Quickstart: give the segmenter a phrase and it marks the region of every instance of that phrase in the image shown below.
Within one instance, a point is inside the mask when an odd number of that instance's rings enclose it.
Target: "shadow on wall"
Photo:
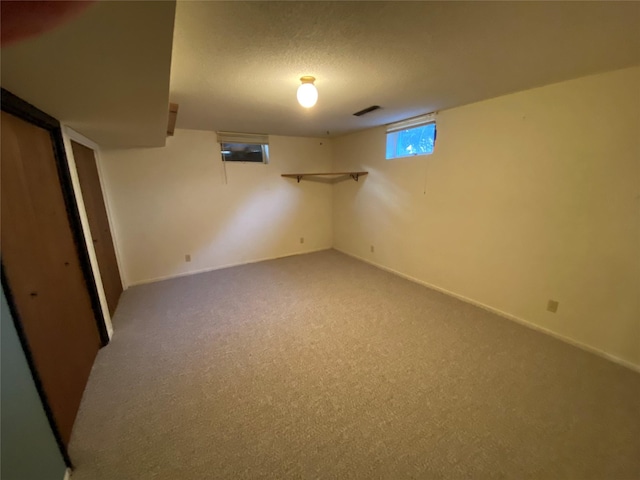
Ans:
[[[239,264],[329,248],[332,244],[332,185],[322,182],[297,182],[281,177],[281,173],[330,169],[331,151],[317,139],[285,137],[271,137],[270,164],[227,163],[225,176],[214,132],[176,130],[176,135],[168,140],[166,147],[157,149],[134,149],[102,152],[106,192],[115,225],[127,283],[131,285]]]

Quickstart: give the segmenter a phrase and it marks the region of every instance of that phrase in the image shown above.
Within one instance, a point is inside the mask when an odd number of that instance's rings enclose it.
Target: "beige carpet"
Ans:
[[[77,467],[72,480],[173,479],[376,479],[502,478],[519,479],[640,479],[640,375],[527,328],[330,250],[135,287],[125,293],[114,319],[116,333],[111,344],[99,353],[77,420],[69,451]]]

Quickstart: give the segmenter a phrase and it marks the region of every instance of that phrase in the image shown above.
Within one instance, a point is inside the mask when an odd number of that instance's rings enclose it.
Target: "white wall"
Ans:
[[[591,76],[509,95],[442,112],[437,120],[438,136],[434,155],[385,161],[385,128],[377,128],[334,139],[334,168],[369,170],[357,190],[342,182],[334,186],[334,247],[506,314],[636,366],[640,366],[640,67]],[[548,299],[560,301],[556,315],[546,311]]]
[[[106,194],[113,220],[116,239],[122,262],[122,273],[128,285],[255,261],[330,248],[332,244],[332,186],[324,183],[283,178],[280,174],[329,169],[332,161],[330,144],[326,139],[271,136],[270,141],[270,161],[269,165],[246,163],[227,163],[227,183],[224,182],[223,166],[215,132],[178,129],[163,148],[112,150],[102,150],[101,156]],[[187,254],[191,255],[191,262],[184,261]]]

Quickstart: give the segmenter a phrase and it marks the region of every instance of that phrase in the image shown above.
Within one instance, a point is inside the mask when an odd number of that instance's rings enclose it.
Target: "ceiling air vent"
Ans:
[[[361,116],[370,112],[371,112],[381,108],[379,107],[381,106],[375,105],[369,107],[357,112],[352,115],[357,116]]]

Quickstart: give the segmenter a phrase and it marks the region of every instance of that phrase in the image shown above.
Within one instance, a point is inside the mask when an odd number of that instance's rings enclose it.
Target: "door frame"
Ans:
[[[61,128],[68,166],[70,171],[74,197],[80,213],[81,225],[85,242],[93,267],[94,281],[98,288],[101,309],[109,337],[113,336],[113,326],[101,277],[100,268],[94,248],[83,195],[72,145],[72,141],[93,150],[107,216],[107,220],[110,230],[123,292],[127,287],[123,273],[121,257],[116,232],[105,185],[103,171],[101,167],[100,148],[97,144],[68,126],[63,124]]]
[[[71,145],[71,140],[93,150],[106,210],[108,223],[112,234],[115,253],[122,284],[123,291],[127,289],[129,285],[124,275],[123,262],[123,257],[118,240],[117,228],[112,211],[111,202],[107,186],[101,152],[101,147],[93,141],[73,129],[67,125],[63,124],[62,131],[68,158],[73,156],[73,167],[76,168]],[[82,197],[79,181],[78,187],[80,197]]]
[[[86,247],[78,209],[75,200],[71,178],[65,152],[60,122],[37,108],[2,88],[1,93],[1,110],[48,131],[51,138],[59,180],[72,235],[86,287],[90,297],[91,305],[102,346],[109,344],[109,337],[101,307],[97,288],[93,279],[93,272]],[[5,271],[4,264],[0,258],[1,282],[18,336],[48,420],[61,453],[67,467],[72,468],[72,463],[57,426],[31,352]]]

